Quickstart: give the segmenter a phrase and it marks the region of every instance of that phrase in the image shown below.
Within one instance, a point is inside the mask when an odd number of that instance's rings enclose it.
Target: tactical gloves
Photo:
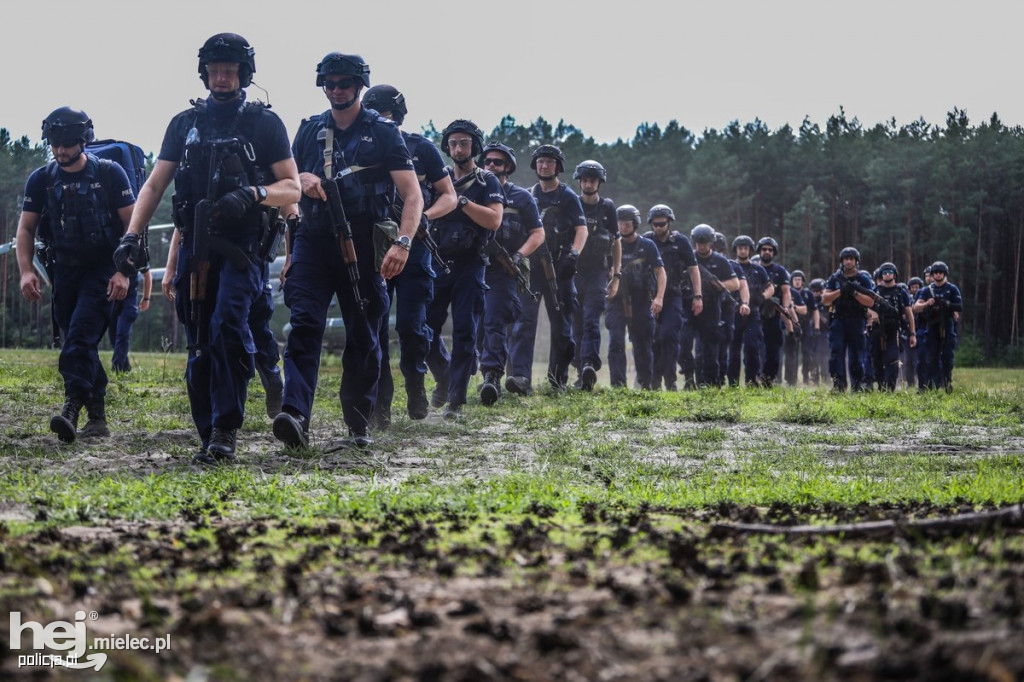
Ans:
[[[567,279],[573,277],[577,271],[577,267],[578,255],[572,252],[564,254],[558,264],[558,277],[561,279]]]
[[[118,246],[113,253],[113,261],[118,272],[130,278],[136,277],[139,270],[147,265],[147,255],[141,244],[141,236],[133,233],[127,233],[122,238]]]
[[[255,204],[255,200],[251,188],[247,187],[243,187],[231,191],[225,194],[218,199],[216,203],[216,213],[221,217],[230,220],[238,220],[245,214],[247,210]]]

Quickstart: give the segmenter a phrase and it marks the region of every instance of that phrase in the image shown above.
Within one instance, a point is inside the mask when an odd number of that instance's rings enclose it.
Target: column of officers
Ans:
[[[367,448],[390,423],[394,391],[388,349],[390,314],[394,308],[407,415],[422,421],[434,406],[445,419],[458,420],[477,373],[475,400],[492,407],[507,393],[528,396],[534,391],[534,351],[542,303],[550,331],[546,380],[549,390],[594,390],[602,365],[602,322],[608,333],[607,369],[612,387],[629,387],[627,349],[631,350],[635,387],[649,391],[741,385],[764,387],[798,381],[819,384],[831,378],[835,390],[896,389],[899,375],[923,388],[950,388],[962,300],[944,262],[933,263],[925,279],[898,285],[896,266],[884,262],[872,276],[861,269],[858,250],[843,248],[838,269],[826,279],[811,279],[778,263],[778,241],[741,235],[731,242],[706,223],[681,233],[672,206],[660,202],[645,212],[600,194],[609,173],[598,160],[584,160],[573,171],[574,186],[562,181],[567,159],[557,146],[542,143],[530,154],[531,179],[521,187],[511,180],[519,163],[512,148],[485,138],[475,122],[458,117],[443,129],[440,150],[423,136],[400,131],[409,107],[398,87],[371,85],[369,64],[359,55],[330,51],[317,65],[312,79],[328,101],[327,109],[302,121],[290,145],[283,122],[265,105],[245,99],[256,70],[255,51],[241,35],[226,32],[209,38],[198,53],[198,73],[209,94],[171,119],[153,170],[136,198],[125,187],[124,173],[110,173],[83,149],[94,133],[85,113],[64,107],[43,122],[56,161],[30,177],[18,243],[28,254],[37,223],[56,249],[55,306],[68,339],[59,360],[67,400],[50,425],[61,441],[108,435],[104,402],[106,379],[95,352],[113,304],[147,261],[142,235],[172,180],[175,229],[162,287],[187,331],[186,387],[200,446],[193,459],[211,467],[234,460],[250,381],[260,372],[275,437],[289,448],[308,448],[328,309],[336,298],[346,330],[339,397],[348,434],[338,448]],[[287,255],[281,281],[292,324],[284,354],[283,387],[274,352],[263,354],[270,316],[269,269],[283,233]],[[38,282],[19,247],[23,291],[31,300],[39,297]],[[90,421],[80,434],[76,426],[83,405]],[[450,346],[443,337],[450,316]]]

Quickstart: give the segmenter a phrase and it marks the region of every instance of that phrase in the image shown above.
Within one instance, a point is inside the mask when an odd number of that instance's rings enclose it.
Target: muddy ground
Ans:
[[[378,521],[233,519],[196,511],[169,522],[92,522],[3,539],[0,555],[0,612],[20,610],[24,619],[71,621],[78,609],[89,614],[88,635],[172,636],[169,652],[113,651],[101,672],[18,668],[7,622],[0,622],[0,679],[485,680],[1024,680],[1024,527],[1018,514],[997,524],[968,522],[934,530],[916,528],[913,521],[986,511],[962,505],[773,506],[690,509],[620,509],[584,504],[580,528],[562,529],[548,509],[539,506],[516,518],[397,514]],[[464,468],[439,470],[423,454],[454,439],[502,441],[500,430],[484,432],[403,436],[400,424],[396,435],[382,439],[376,452],[355,458],[340,451],[308,460],[281,454],[266,433],[244,436],[245,466],[301,476],[315,468],[343,479],[364,477],[368,466],[385,482],[418,473],[482,479],[507,467],[508,459],[476,458]],[[3,463],[3,476],[30,464],[69,474],[187,470],[194,440],[190,432],[166,432],[78,444],[72,453]],[[861,537],[743,533],[737,524],[861,523],[883,519],[902,521],[893,529]],[[1020,441],[997,436],[950,450],[944,456],[982,457],[994,451],[1022,451]],[[41,504],[0,504],[0,519],[46,519],[47,509]],[[25,433],[21,439],[26,448],[52,449],[49,435]],[[319,443],[342,437],[328,426],[314,424]],[[516,443],[514,459],[528,464],[537,454]],[[469,526],[481,528],[481,536],[465,540],[458,534]],[[920,444],[927,425],[905,441]]]

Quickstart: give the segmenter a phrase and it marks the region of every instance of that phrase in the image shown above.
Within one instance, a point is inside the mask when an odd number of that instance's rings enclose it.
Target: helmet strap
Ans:
[[[78,145],[78,152],[72,157],[68,161],[64,162],[57,161],[59,168],[67,168],[75,165],[81,158],[84,152],[84,142],[80,141]]]

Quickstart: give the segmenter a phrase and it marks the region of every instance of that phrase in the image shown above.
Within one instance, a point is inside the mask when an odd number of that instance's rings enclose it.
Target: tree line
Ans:
[[[837,268],[837,252],[846,245],[859,248],[864,268],[872,269],[886,260],[896,264],[904,281],[936,260],[945,260],[965,299],[964,341],[971,351],[963,358],[985,363],[1020,364],[1024,359],[1020,341],[1022,301],[1021,271],[1024,252],[1024,129],[1004,125],[996,114],[980,124],[972,124],[963,110],[949,111],[942,126],[919,120],[899,126],[894,119],[868,127],[841,109],[820,126],[806,118],[796,130],[787,124],[773,131],[758,119],[748,123],[733,121],[721,129],[710,128],[697,135],[674,120],[663,126],[641,123],[632,139],[601,144],[564,120],[554,125],[542,118],[525,125],[506,115],[486,138],[505,143],[517,152],[518,170],[510,179],[529,188],[536,179],[529,167],[532,149],[543,143],[559,144],[568,161],[563,180],[571,184],[573,167],[587,158],[603,163],[610,178],[601,193],[619,203],[635,204],[643,213],[656,202],[670,204],[677,217],[676,228],[685,233],[698,223],[708,223],[731,240],[741,234],[773,237],[780,243],[779,261],[789,269],[802,269],[809,278],[826,277]],[[1,341],[6,346],[43,346],[49,337],[48,303],[29,305],[21,299],[16,262],[12,254],[0,257]],[[0,130],[0,244],[13,239],[25,180],[32,169],[46,162],[46,148]],[[136,349],[159,349],[164,339],[177,338],[169,305],[139,317]],[[167,237],[154,235],[155,264],[163,264]],[[422,133],[440,142],[439,128],[432,123]]]

